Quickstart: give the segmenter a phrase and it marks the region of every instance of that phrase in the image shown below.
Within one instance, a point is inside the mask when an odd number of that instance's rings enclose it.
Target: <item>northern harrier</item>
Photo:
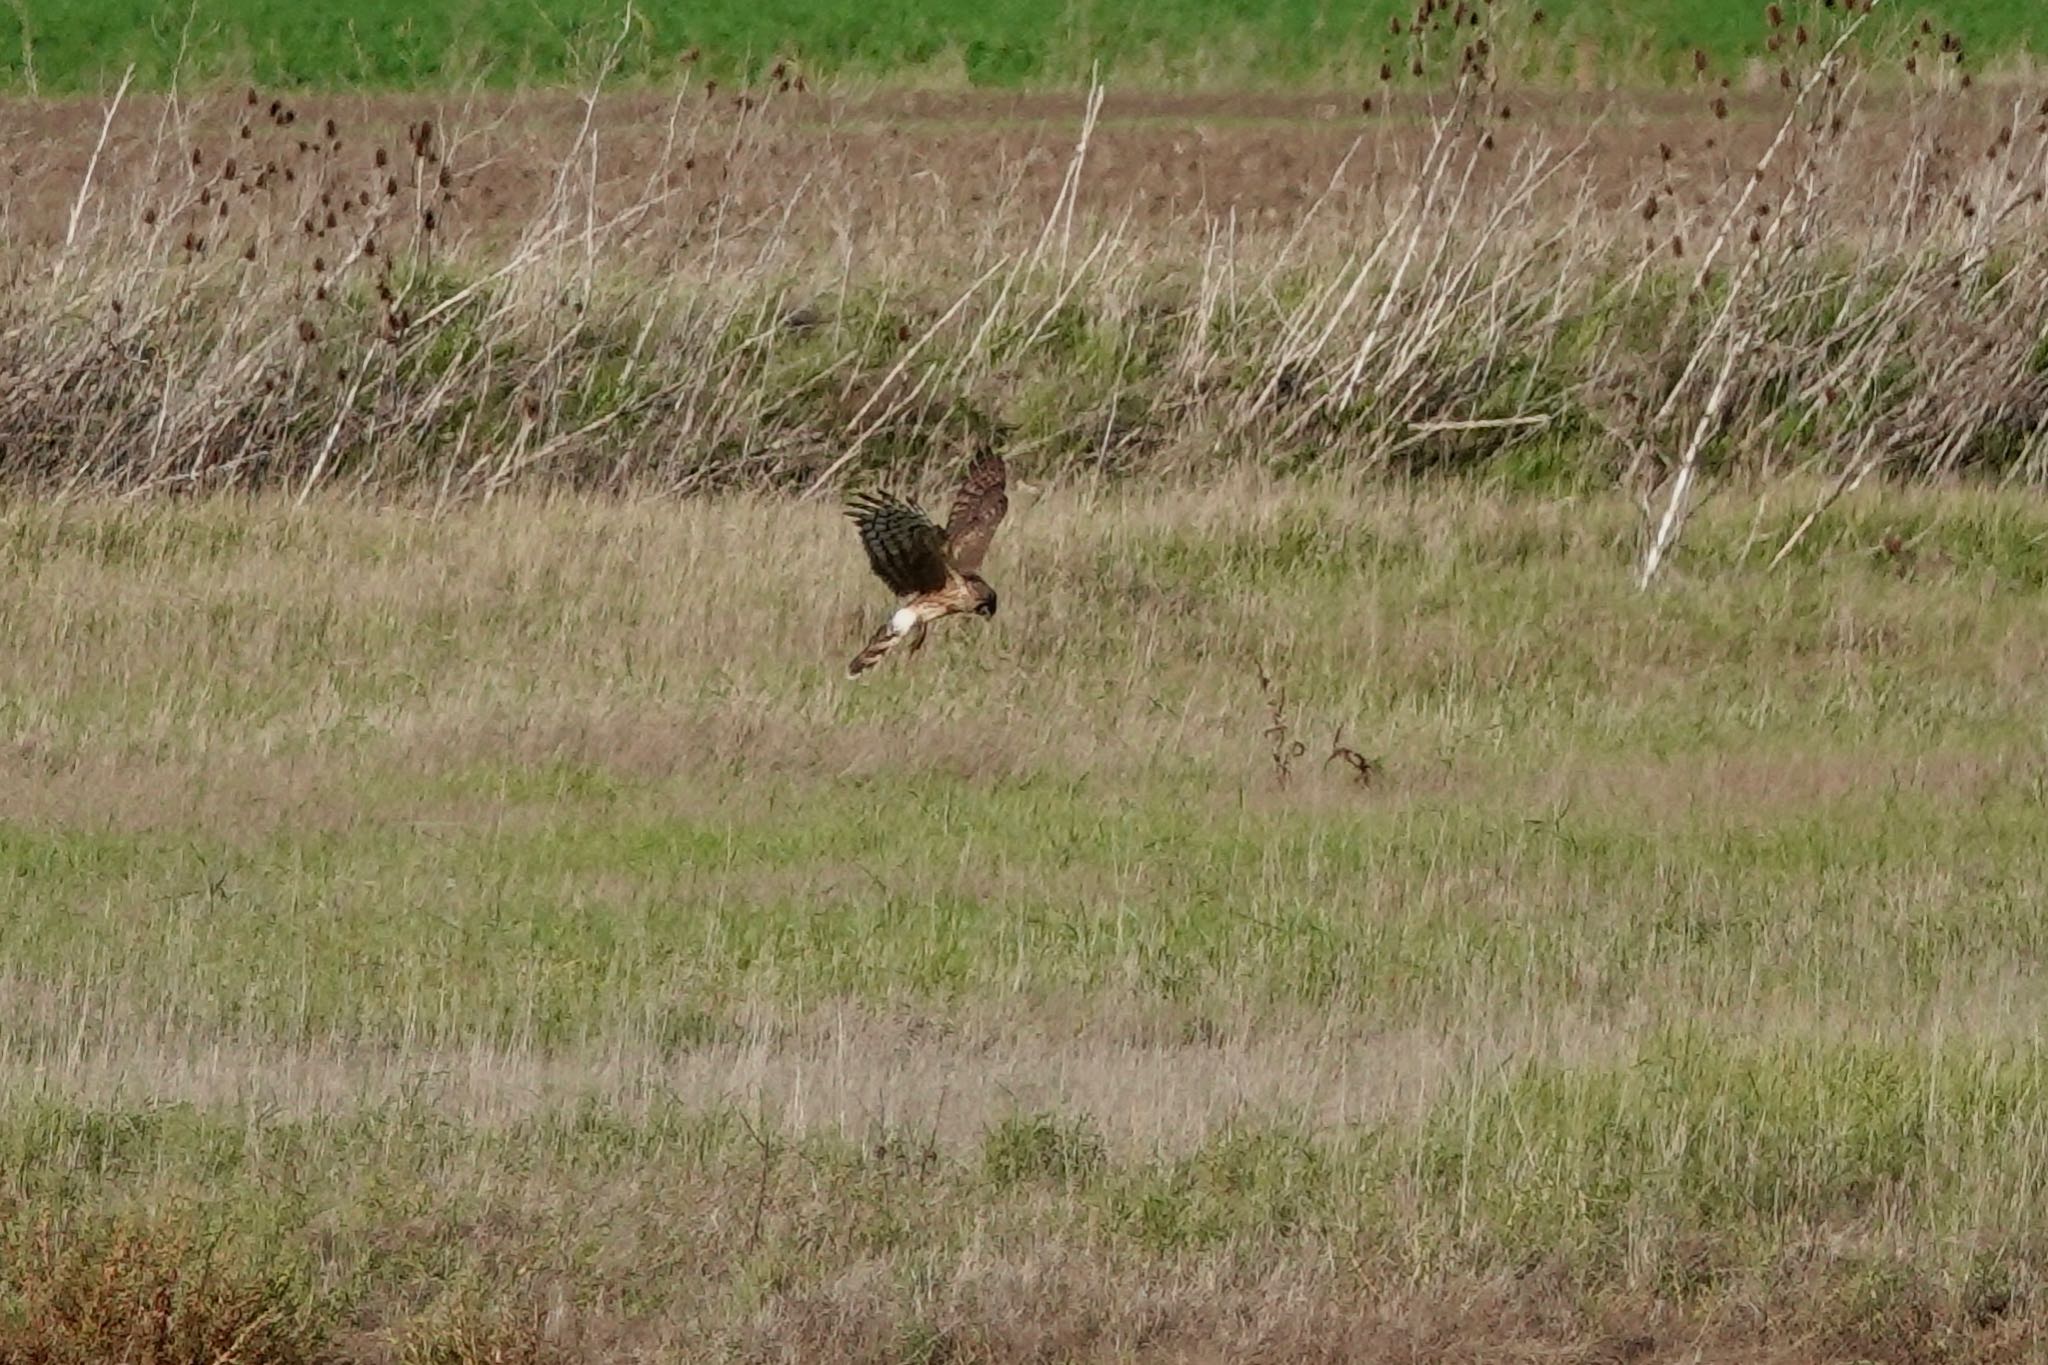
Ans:
[[[873,572],[902,598],[902,604],[847,667],[851,678],[870,668],[907,636],[913,653],[922,646],[927,625],[945,616],[970,612],[987,618],[996,615],[997,594],[978,572],[994,534],[1007,509],[1006,472],[1001,456],[987,451],[973,461],[954,499],[948,526],[942,530],[919,508],[889,493],[869,492],[851,499],[846,514],[854,521]]]

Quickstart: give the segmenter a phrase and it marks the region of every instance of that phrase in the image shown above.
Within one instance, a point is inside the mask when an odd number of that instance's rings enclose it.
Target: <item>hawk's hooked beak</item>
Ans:
[[[976,606],[975,613],[985,618],[993,618],[997,611],[997,598],[992,592],[985,601]]]

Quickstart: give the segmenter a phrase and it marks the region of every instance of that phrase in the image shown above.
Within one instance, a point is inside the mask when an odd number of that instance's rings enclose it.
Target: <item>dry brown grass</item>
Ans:
[[[12,1365],[217,1365],[231,1361],[301,1365],[326,1358],[322,1328],[292,1277],[220,1260],[193,1226],[181,1219],[99,1220],[28,1213],[0,1205],[8,1216],[0,1226],[0,1287],[7,1297],[0,1309],[0,1359]]]

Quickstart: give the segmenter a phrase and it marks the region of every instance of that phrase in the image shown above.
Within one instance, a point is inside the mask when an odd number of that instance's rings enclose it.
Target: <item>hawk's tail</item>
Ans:
[[[893,623],[886,623],[872,636],[864,648],[850,662],[847,669],[847,677],[857,677],[880,661],[904,637],[893,630]]]
[[[924,641],[926,626],[925,622],[915,622],[907,632],[897,633],[894,618],[881,627],[862,650],[848,665],[847,677],[856,677],[876,664],[901,641],[909,639],[911,654],[917,653]]]

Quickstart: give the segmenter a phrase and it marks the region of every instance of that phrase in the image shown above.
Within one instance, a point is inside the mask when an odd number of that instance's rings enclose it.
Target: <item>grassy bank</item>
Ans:
[[[505,502],[438,520],[338,505],[16,506],[0,517],[0,930],[3,1341],[43,1340],[60,1300],[85,1336],[140,1321],[163,1290],[171,1330],[280,1333],[272,1358],[474,1359],[773,1353],[797,1345],[858,1359],[1186,1356],[1224,1348],[1374,1359],[1399,1350],[1753,1350],[1895,1358],[1992,1356],[2038,1325],[2043,1152],[2041,631],[2048,523],[2028,496],[1960,493],[1851,498],[1823,519],[1794,567],[1764,567],[1793,507],[1710,505],[1667,592],[1633,591],[1638,517],[1621,498],[1542,499],[1249,483],[1203,491],[1022,493],[990,567],[1005,607],[855,688],[838,671],[884,603],[834,512],[767,498],[673,505]]]
[[[25,0],[0,12],[0,82],[53,93],[104,86],[132,62],[145,86],[225,77],[296,87],[433,88],[479,79],[499,86],[576,81],[596,54],[618,41],[622,76],[662,80],[686,72],[726,79],[760,74],[791,58],[810,74],[974,86],[1072,86],[1098,65],[1121,85],[1293,86],[1358,81],[1392,58],[1406,69],[1418,7],[1404,0],[1370,0],[1337,9],[1301,0],[1250,7],[1198,0],[1140,7],[1087,2],[973,5],[934,0],[878,8],[850,3],[639,5],[627,23],[624,5],[582,0],[516,7],[413,6],[382,0],[319,7],[239,0],[191,9],[157,0]],[[1508,57],[1525,78],[1564,81],[1587,75],[1660,82],[1684,78],[1696,48],[1731,66],[1764,51],[1762,8],[1700,0],[1620,5],[1553,0],[1543,5],[1502,3],[1500,26],[1517,34]],[[2039,51],[2048,40],[2048,23],[2027,0],[1955,0],[1938,6],[1902,6],[1878,27],[1902,35],[1925,12],[1983,60]],[[1791,3],[1791,21],[1831,30],[1840,12],[1818,3]],[[1435,16],[1437,50],[1465,41],[1448,33],[1453,4]]]
[[[2048,117],[2037,100],[1929,81],[1907,93],[1873,90],[1855,61],[1824,68],[1808,50],[1772,82],[1605,105],[1470,86],[1460,97],[1402,95],[1358,114],[1314,102],[1224,129],[1232,104],[1126,103],[1123,114],[1040,104],[989,119],[941,102],[843,102],[792,93],[759,106],[685,98],[295,103],[259,92],[123,104],[103,123],[70,110],[8,196],[9,287],[0,304],[0,479],[36,491],[359,490],[445,499],[542,489],[820,488],[863,469],[925,467],[974,440],[997,437],[1031,475],[1273,469],[1475,473],[1531,487],[1654,490],[1681,514],[1705,479],[1799,474],[1849,488],[1876,476],[2042,478],[2048,390]]]

